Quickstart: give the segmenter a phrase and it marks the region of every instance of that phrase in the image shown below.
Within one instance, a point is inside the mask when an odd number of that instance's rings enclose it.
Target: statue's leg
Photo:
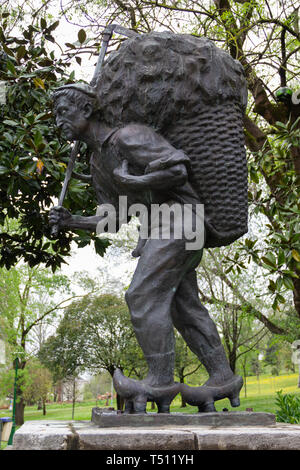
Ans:
[[[235,376],[231,370],[215,324],[210,317],[208,311],[201,303],[198,294],[198,290],[197,279],[195,269],[186,273],[179,286],[174,299],[172,311],[172,316],[174,324],[185,340],[191,350],[195,353],[206,369],[209,374],[209,378],[204,387],[197,387],[193,388],[185,385],[182,392],[186,401],[199,407],[199,411],[214,411],[214,401],[227,397],[231,400],[232,406],[239,406],[239,392],[242,385],[242,380],[239,376]]]
[[[126,293],[126,298],[136,336],[145,356],[148,366],[148,375],[143,381],[135,381],[122,376],[118,373],[115,378],[115,386],[121,395],[128,399],[135,394],[136,411],[140,411],[145,405],[145,395],[150,400],[150,395],[154,398],[161,412],[168,410],[169,401],[175,390],[180,391],[180,384],[177,384],[174,390],[174,337],[173,324],[171,316],[171,307],[175,293],[185,272],[190,264],[190,259],[196,255],[184,249],[185,245],[185,240],[174,240],[148,239],[143,248],[139,261],[130,286]],[[165,398],[155,393],[157,388],[163,388]],[[143,400],[144,405],[140,405]]]

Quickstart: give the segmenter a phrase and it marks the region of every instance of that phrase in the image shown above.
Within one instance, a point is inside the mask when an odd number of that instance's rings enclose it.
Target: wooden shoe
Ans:
[[[209,412],[216,411],[214,404],[215,401],[220,400],[225,398],[229,398],[232,407],[240,406],[239,393],[243,385],[243,379],[239,376],[235,376],[233,380],[222,385],[218,386],[208,386],[204,385],[199,387],[191,387],[185,384],[182,384],[182,390],[181,392],[184,400],[190,405],[194,406],[198,406],[199,412]]]

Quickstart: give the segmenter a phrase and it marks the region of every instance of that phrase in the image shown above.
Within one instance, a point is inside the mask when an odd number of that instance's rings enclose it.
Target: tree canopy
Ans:
[[[64,316],[59,325],[55,335],[48,338],[40,353],[41,360],[54,372],[61,370],[61,379],[71,375],[77,370],[89,370],[96,373],[106,369],[112,376],[116,368],[126,370],[138,368],[140,359],[139,349],[130,320],[128,309],[124,301],[116,296],[109,294],[86,296],[79,300],[73,302],[65,309]]]
[[[2,119],[0,123],[0,169],[2,224],[10,217],[16,217],[20,225],[18,231],[3,229],[0,240],[2,265],[11,266],[21,257],[33,265],[41,262],[55,269],[69,253],[71,240],[76,240],[80,247],[90,242],[92,236],[81,233],[61,232],[57,240],[51,240],[47,219],[49,208],[59,193],[70,149],[69,144],[61,139],[50,114],[49,94],[54,87],[63,82],[72,82],[76,78],[69,70],[87,56],[95,63],[98,53],[104,25],[115,22],[131,28],[140,33],[165,30],[207,37],[241,63],[246,75],[249,93],[247,112],[243,123],[248,153],[250,215],[260,219],[265,228],[264,236],[260,238],[250,231],[235,247],[236,254],[224,257],[225,274],[246,269],[249,259],[265,270],[273,309],[277,311],[292,298],[291,319],[296,311],[300,317],[300,250],[299,219],[300,141],[299,68],[299,55],[300,43],[298,3],[294,0],[284,2],[256,0],[214,0],[194,1],[114,0],[110,2],[91,0],[87,2],[47,0],[34,8],[31,2],[27,2],[24,11],[32,11],[32,22],[28,26],[28,17],[22,17],[22,0],[13,0],[9,10],[7,1],[2,2],[0,40],[2,47],[0,78],[7,83],[7,105],[1,105]],[[88,215],[96,213],[93,193],[85,181],[73,179],[65,204],[74,213]],[[64,21],[78,32],[77,41],[58,45],[60,39],[55,34],[59,21]],[[88,155],[82,146],[82,157],[76,168],[76,173],[86,173]],[[124,38],[114,34],[108,53]],[[96,238],[98,252],[103,253],[105,242]]]

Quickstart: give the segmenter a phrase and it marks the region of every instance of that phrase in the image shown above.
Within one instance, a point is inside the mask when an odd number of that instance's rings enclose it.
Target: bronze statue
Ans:
[[[115,208],[120,223],[128,221],[118,213],[120,195],[127,197],[128,205],[139,204],[151,211],[153,204],[176,205],[182,209],[188,205],[195,217],[197,205],[204,204],[204,243],[197,249],[187,249],[190,237],[186,236],[182,217],[182,237],[174,236],[175,218],[171,220],[170,237],[141,237],[134,253],[139,259],[136,270],[126,296],[134,330],[148,365],[148,374],[141,382],[125,377],[119,369],[114,374],[115,389],[125,398],[125,411],[131,413],[145,413],[147,401],[156,401],[159,412],[168,412],[171,401],[180,391],[189,404],[197,406],[200,412],[215,411],[214,401],[229,397],[232,406],[239,406],[239,394],[243,381],[231,371],[218,332],[205,307],[199,302],[196,269],[201,260],[204,248],[230,244],[247,231],[247,172],[243,134],[243,115],[247,100],[247,89],[241,65],[209,40],[166,32],[140,35],[127,40],[110,56],[101,69],[98,85],[73,84],[60,87],[53,96],[57,125],[61,127],[68,139],[84,141],[92,151],[90,164],[92,180],[99,206],[110,204]],[[209,379],[202,387],[191,387],[174,382],[174,327],[179,331],[190,348],[204,365],[209,374]],[[96,231],[104,216],[81,217],[72,215],[60,205],[51,210],[50,223],[66,230],[81,229]],[[163,227],[156,220],[158,231]],[[191,223],[194,229],[196,217]],[[152,228],[150,219],[148,229]]]

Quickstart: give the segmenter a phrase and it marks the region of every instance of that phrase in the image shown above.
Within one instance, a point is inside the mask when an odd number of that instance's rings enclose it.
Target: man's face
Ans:
[[[72,140],[79,140],[83,137],[86,130],[88,126],[88,121],[86,117],[84,112],[80,109],[66,97],[62,96],[58,100],[55,113],[57,126],[61,128],[67,139]]]

